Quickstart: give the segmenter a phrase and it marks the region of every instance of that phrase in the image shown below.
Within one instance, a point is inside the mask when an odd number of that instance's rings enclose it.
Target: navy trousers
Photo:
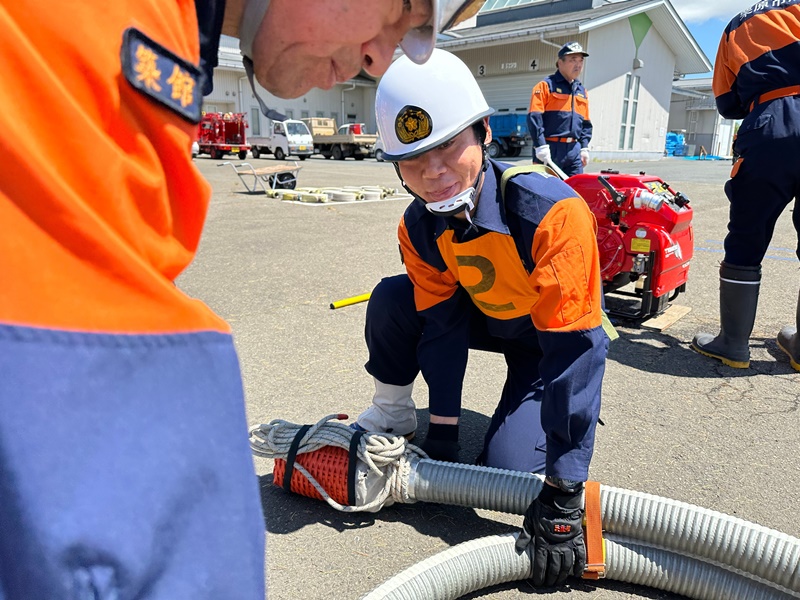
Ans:
[[[251,600],[264,598],[264,523],[259,491],[249,447],[239,364],[230,335],[211,332],[168,335],[117,335],[73,333],[0,325],[0,600],[119,600],[126,597],[144,600]]]
[[[542,428],[540,414],[543,388],[538,367],[542,355],[533,328],[530,336],[508,340],[489,335],[486,318],[468,298],[464,291],[465,301],[459,304],[464,312],[462,326],[468,328],[468,349],[503,353],[507,366],[506,381],[485,437],[483,450],[477,462],[488,466],[523,471],[544,473],[547,438]],[[459,356],[464,348],[436,347],[435,340],[424,340],[424,322],[417,312],[414,301],[413,285],[406,274],[383,279],[372,292],[367,310],[365,334],[369,355],[366,370],[381,382],[396,385],[408,385],[421,371],[430,391],[430,407],[437,403],[437,394],[451,395],[457,389],[459,402],[465,364],[449,365],[447,356]]]
[[[725,185],[725,191],[730,203],[728,231],[724,244],[726,263],[743,266],[760,266],[772,238],[776,222],[785,208],[794,200],[796,205],[791,218],[799,237],[796,253],[800,258],[800,211],[796,201],[800,192],[800,170],[798,160],[800,153],[800,97],[779,98],[757,106],[744,120],[738,132],[734,148],[741,157],[733,167],[731,178]]]

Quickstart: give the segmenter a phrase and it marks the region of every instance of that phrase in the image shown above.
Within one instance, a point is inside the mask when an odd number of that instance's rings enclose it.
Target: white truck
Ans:
[[[271,154],[278,160],[283,160],[289,156],[296,156],[302,161],[314,154],[314,145],[311,133],[304,122],[298,120],[268,121],[265,136],[252,136],[248,138],[253,158],[257,159],[263,154]]]
[[[335,120],[331,118],[317,118],[302,119],[309,127],[312,133],[315,153],[320,153],[324,158],[328,159],[332,157],[337,160],[343,160],[348,157],[352,157],[356,160],[362,160],[367,157],[372,156],[377,139],[377,135],[366,133],[366,126],[362,123],[350,123],[342,125],[337,130]]]

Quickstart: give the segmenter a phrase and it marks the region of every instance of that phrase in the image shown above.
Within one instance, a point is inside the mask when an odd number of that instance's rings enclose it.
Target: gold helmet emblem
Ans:
[[[432,131],[432,121],[430,116],[424,109],[414,106],[406,105],[399,113],[395,121],[395,129],[398,139],[405,144],[409,144],[423,139],[429,136]]]

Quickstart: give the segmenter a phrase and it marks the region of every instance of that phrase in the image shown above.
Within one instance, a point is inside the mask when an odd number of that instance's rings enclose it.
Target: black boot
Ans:
[[[761,266],[750,267],[731,265],[723,262],[720,266],[720,311],[721,331],[715,338],[712,334],[698,333],[690,346],[697,352],[722,361],[726,365],[736,368],[748,368],[750,359],[749,340],[754,324],[761,277]]]
[[[789,326],[783,327],[778,334],[777,338],[778,346],[788,355],[791,365],[795,370],[800,371],[800,335],[798,335],[798,329],[800,329],[800,298],[799,296],[796,315],[796,327]]]

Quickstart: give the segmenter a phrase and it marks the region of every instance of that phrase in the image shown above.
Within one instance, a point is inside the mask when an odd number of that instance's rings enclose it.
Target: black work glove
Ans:
[[[431,459],[448,462],[459,462],[459,458],[460,444],[458,443],[459,425],[451,425],[432,423],[429,426],[426,438],[420,447]]]
[[[550,586],[563,584],[569,575],[581,576],[586,562],[586,553],[583,534],[581,500],[582,490],[573,493],[565,492],[548,484],[544,484],[542,491],[526,510],[523,523],[523,528],[516,543],[518,553],[527,552],[531,560],[532,571],[531,578],[534,586]]]

